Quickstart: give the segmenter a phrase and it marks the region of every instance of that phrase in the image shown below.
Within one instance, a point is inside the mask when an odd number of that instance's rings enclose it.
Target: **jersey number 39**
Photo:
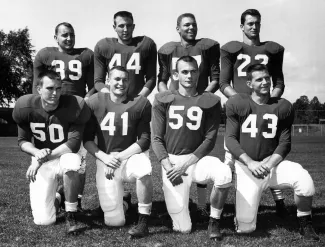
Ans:
[[[257,127],[257,115],[255,114],[250,114],[243,123],[241,129],[242,133],[249,133],[251,138],[255,138],[257,134],[259,131]],[[267,120],[271,120],[271,121],[267,126],[268,129],[271,130],[271,133],[267,132],[262,132],[262,134],[264,138],[274,138],[276,134],[278,118],[276,115],[272,114],[264,114],[263,117],[263,119]]]

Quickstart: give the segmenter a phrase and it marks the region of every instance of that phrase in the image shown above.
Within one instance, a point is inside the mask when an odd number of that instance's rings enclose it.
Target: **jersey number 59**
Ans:
[[[202,116],[202,109],[196,106],[193,106],[188,109],[186,114],[189,119],[195,123],[189,122],[187,122],[186,125],[190,130],[197,130],[200,128]],[[185,107],[186,106],[179,106],[171,105],[169,109],[169,119],[175,119],[177,123],[171,122],[169,122],[169,126],[173,129],[178,129],[182,127],[183,125],[183,118],[181,114],[176,112],[183,111],[184,111]]]

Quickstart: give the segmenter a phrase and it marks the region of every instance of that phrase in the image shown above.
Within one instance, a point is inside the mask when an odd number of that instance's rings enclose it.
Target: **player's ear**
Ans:
[[[39,95],[40,93],[41,95],[41,86],[39,84],[36,88]]]
[[[178,25],[176,26],[176,30],[179,34],[180,33],[180,29]]]
[[[174,76],[173,75],[174,79],[175,80],[179,80],[179,74],[176,70],[173,74]]]
[[[58,39],[57,35],[54,35],[54,39],[57,43]]]
[[[243,32],[244,30],[244,25],[242,24],[240,24],[240,28]]]
[[[252,88],[251,81],[249,80],[248,79],[246,83],[249,88]]]

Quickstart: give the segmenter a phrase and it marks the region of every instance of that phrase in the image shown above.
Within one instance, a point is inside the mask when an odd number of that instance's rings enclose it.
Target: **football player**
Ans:
[[[307,240],[319,240],[319,238],[313,230],[311,212],[312,204],[312,200],[315,190],[312,178],[309,174],[300,164],[290,161],[284,160],[291,148],[291,128],[294,118],[293,106],[287,100],[277,97],[271,97],[270,93],[271,85],[271,77],[269,74],[267,66],[262,64],[255,64],[247,67],[247,85],[252,91],[252,95],[244,94],[237,94],[229,98],[226,104],[227,123],[226,130],[226,145],[235,158],[236,188],[236,215],[235,219],[236,227],[238,233],[249,233],[255,230],[257,217],[258,207],[262,193],[268,187],[276,189],[293,189],[295,201],[297,206],[297,215],[300,226],[300,234]]]
[[[81,229],[77,225],[75,217],[77,209],[77,203],[79,183],[79,177],[78,172],[81,168],[81,158],[77,153],[80,148],[82,137],[83,129],[91,114],[89,109],[81,97],[69,95],[61,95],[62,82],[59,75],[53,71],[42,71],[38,76],[36,83],[36,88],[39,95],[31,94],[20,97],[16,103],[13,113],[13,118],[18,126],[18,143],[22,151],[30,155],[32,158],[31,164],[27,171],[26,176],[30,183],[30,199],[33,217],[36,225],[47,225],[55,223],[56,219],[56,209],[54,204],[56,196],[58,200],[62,199],[60,195],[55,193],[58,186],[57,177],[63,176],[64,189],[65,195],[65,213],[68,233],[74,233]]]
[[[258,10],[253,9],[249,9],[241,14],[241,23],[240,27],[243,34],[243,42],[233,41],[227,43],[221,47],[221,63],[220,90],[227,98],[238,93],[245,93],[250,94],[251,90],[247,85],[247,66],[254,64],[264,64],[267,66],[273,82],[273,89],[271,95],[274,97],[279,97],[283,94],[284,88],[284,79],[282,69],[284,49],[281,45],[271,41],[261,42],[260,39],[261,16]],[[288,213],[285,207],[283,194],[282,194],[281,190],[271,190],[274,199],[276,203],[276,211],[278,216],[284,218]],[[225,162],[228,164],[233,165],[234,159],[225,147]]]
[[[192,182],[206,184],[210,181],[214,183],[210,198],[211,205],[208,231],[210,239],[221,239],[222,235],[220,231],[220,219],[223,208],[232,179],[231,171],[229,167],[221,162],[218,158],[206,155],[214,148],[220,121],[221,104],[220,98],[210,92],[198,93],[197,86],[199,75],[199,67],[195,59],[190,56],[180,57],[176,64],[175,78],[180,82],[178,91],[168,91],[157,93],[153,104],[152,129],[153,133],[152,138],[152,147],[162,167],[163,185],[163,189],[168,212],[172,219],[173,223],[173,230],[188,234],[191,230],[191,221],[188,207],[190,187]]]
[[[109,226],[123,226],[125,223],[125,218],[123,198],[123,182],[135,183],[137,192],[139,219],[138,224],[129,230],[129,234],[134,237],[142,237],[148,235],[148,218],[151,213],[152,201],[152,190],[153,190],[151,173],[152,169],[149,157],[150,136],[151,104],[144,96],[130,97],[127,93],[129,88],[132,83],[129,79],[129,72],[123,66],[117,66],[110,69],[108,81],[110,88],[110,93],[104,93],[100,92],[90,97],[88,104],[92,112],[92,120],[87,125],[87,132],[85,133],[84,144],[86,148],[96,159],[97,168],[96,181],[99,197],[101,207],[104,212],[104,216],[105,224]],[[93,142],[96,134],[98,143]]]
[[[170,83],[169,90],[178,90],[178,82],[174,74],[176,70],[176,62],[180,57],[188,55],[195,58],[199,66],[199,76],[197,90],[200,94],[206,91],[214,93],[218,90],[220,67],[219,65],[220,51],[219,43],[213,40],[205,38],[200,39],[196,39],[198,29],[195,17],[192,13],[186,13],[178,16],[176,29],[180,36],[180,42],[171,42],[167,43],[160,48],[158,52],[159,71],[158,80],[158,90],[161,92],[167,90],[167,83],[170,79]],[[210,216],[206,210],[206,185],[197,184],[198,200],[198,216],[204,219]]]
[[[154,88],[156,83],[156,72],[157,50],[156,45],[153,40],[146,36],[133,37],[133,33],[135,26],[132,14],[126,11],[120,11],[115,14],[113,27],[117,34],[117,38],[104,38],[97,43],[95,47],[95,87],[97,91],[106,92],[110,91],[105,86],[105,81],[106,75],[113,66],[122,66],[128,69],[130,85],[128,91],[128,95],[132,97],[139,95],[146,97],[149,95]]]
[[[37,94],[37,79],[39,74],[45,70],[50,69],[59,73],[62,80],[62,94],[75,95],[82,97],[86,99],[95,92],[94,85],[94,64],[93,51],[87,48],[74,48],[75,42],[75,34],[73,26],[69,23],[64,22],[59,24],[55,27],[55,33],[54,38],[58,45],[57,47],[47,47],[40,50],[37,54],[35,58],[33,67],[34,71],[33,92]],[[82,157],[82,169],[79,170],[80,174],[80,181],[81,179],[78,201],[78,211],[82,211],[81,200],[85,183],[86,155],[86,151],[81,145],[80,153]],[[86,92],[86,88],[88,88],[88,92]]]

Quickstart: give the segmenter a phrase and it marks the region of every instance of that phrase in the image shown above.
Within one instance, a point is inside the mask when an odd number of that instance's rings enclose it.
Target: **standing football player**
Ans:
[[[272,97],[281,97],[284,90],[284,79],[282,70],[284,49],[281,45],[271,41],[261,42],[260,39],[261,16],[258,10],[253,9],[249,9],[241,14],[241,23],[240,27],[243,34],[243,42],[233,41],[227,43],[221,47],[221,61],[220,90],[227,98],[238,93],[245,93],[250,94],[251,90],[247,85],[247,66],[254,64],[263,64],[267,66],[272,79],[273,84]],[[271,190],[274,199],[276,203],[276,212],[279,217],[284,218],[288,213],[285,207],[283,194],[282,194],[281,190]],[[232,156],[225,147],[225,163],[228,164],[233,165],[234,161]]]
[[[32,161],[27,171],[26,176],[30,183],[30,199],[33,217],[36,225],[49,225],[55,223],[56,219],[56,209],[54,203],[57,195],[58,201],[62,200],[61,195],[56,193],[58,185],[57,176],[63,176],[64,189],[65,195],[65,213],[68,233],[74,233],[80,229],[76,223],[75,215],[77,210],[77,206],[78,190],[80,181],[78,172],[81,168],[81,158],[77,153],[80,148],[84,126],[90,117],[90,111],[83,99],[81,97],[69,95],[61,95],[62,82],[59,75],[53,71],[44,71],[39,74],[35,84],[39,95],[31,94],[20,97],[16,103],[13,113],[13,118],[18,126],[18,143],[22,151],[28,154],[32,157]]]
[[[247,67],[247,85],[252,91],[252,95],[244,94],[237,94],[229,98],[226,104],[227,123],[226,130],[226,145],[229,150],[235,157],[236,189],[236,216],[235,220],[237,233],[250,233],[256,229],[256,224],[258,208],[262,193],[268,187],[276,189],[293,189],[295,202],[297,206],[297,215],[300,228],[300,233],[305,240],[320,240],[312,226],[312,219],[311,214],[312,204],[312,200],[315,190],[312,178],[309,174],[300,164],[284,160],[291,148],[291,128],[294,118],[293,106],[287,100],[277,97],[271,97],[270,93],[271,85],[271,77],[269,74],[267,66],[262,64],[255,64]]]
[[[141,95],[147,97],[155,87],[156,81],[156,72],[157,50],[156,45],[153,40],[146,36],[133,37],[133,33],[135,26],[132,14],[126,11],[119,11],[114,16],[114,23],[113,27],[117,34],[117,38],[104,38],[97,43],[95,47],[95,87],[98,92],[109,92],[109,89],[105,87],[105,82],[106,76],[112,67],[117,66],[122,66],[128,69],[130,85],[128,91],[128,96],[135,97]]]
[[[37,78],[40,73],[48,69],[54,70],[60,74],[62,81],[62,94],[75,95],[82,97],[86,99],[95,92],[94,85],[94,59],[93,52],[87,48],[74,48],[75,42],[75,34],[74,29],[70,23],[63,22],[56,26],[54,38],[58,45],[57,47],[47,47],[40,50],[37,54],[35,58],[33,67],[34,71],[33,93],[37,94]],[[79,152],[82,157],[82,169],[79,170],[80,174],[80,180],[81,180],[78,198],[78,211],[82,211],[81,200],[83,194],[86,174],[85,175],[86,165],[86,151],[81,144]],[[86,94],[86,88],[88,88],[88,92]]]
[[[180,82],[178,91],[168,91],[157,93],[153,104],[152,129],[153,133],[152,140],[152,147],[158,159],[162,166],[163,185],[163,189],[168,212],[172,219],[173,223],[173,230],[185,233],[189,233],[192,226],[188,207],[190,187],[192,182],[203,184],[210,182],[214,183],[210,198],[211,205],[210,212],[210,217],[208,230],[210,239],[221,239],[222,235],[220,231],[220,219],[223,208],[232,179],[231,171],[229,167],[221,162],[218,158],[206,155],[214,148],[220,121],[221,104],[220,98],[210,92],[198,93],[197,89],[197,85],[199,77],[199,67],[195,59],[190,56],[180,57],[176,64],[175,79]]]
[[[186,13],[178,16],[176,29],[180,36],[180,42],[171,42],[167,43],[160,48],[158,52],[159,71],[158,80],[158,90],[162,92],[167,90],[167,83],[170,79],[170,83],[169,90],[177,90],[179,85],[174,73],[176,70],[176,62],[180,57],[189,55],[195,58],[199,66],[199,77],[197,87],[198,93],[202,93],[205,91],[215,93],[218,89],[219,84],[220,64],[219,66],[220,50],[219,43],[213,40],[205,38],[200,39],[196,39],[198,29],[195,17],[192,13]],[[198,200],[198,212],[197,216],[202,219],[206,219],[209,215],[206,209],[206,196],[207,186],[203,185],[197,184]]]
[[[92,119],[87,126],[87,131],[84,138],[84,146],[96,159],[97,168],[96,181],[99,197],[101,207],[104,212],[104,216],[105,224],[109,226],[123,226],[125,223],[125,216],[123,198],[123,182],[135,183],[137,192],[139,219],[138,224],[129,230],[129,234],[134,237],[142,237],[148,235],[148,218],[151,213],[152,201],[152,190],[153,190],[151,173],[152,169],[149,157],[150,136],[151,104],[146,98],[142,96],[132,97],[127,94],[129,88],[132,83],[129,79],[129,72],[123,66],[117,66],[110,69],[108,81],[110,88],[110,93],[98,93],[89,98],[88,104],[93,113]],[[97,135],[98,145],[94,141],[94,135]]]

